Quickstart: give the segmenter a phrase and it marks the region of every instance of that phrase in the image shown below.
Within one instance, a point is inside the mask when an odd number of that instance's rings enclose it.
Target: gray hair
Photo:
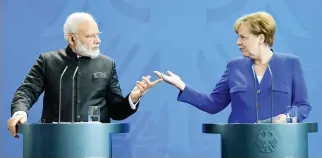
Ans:
[[[87,21],[92,21],[96,22],[92,15],[88,13],[82,12],[77,12],[70,15],[69,15],[65,22],[64,27],[64,36],[65,40],[67,40],[68,34],[73,33],[77,33],[77,31],[79,24],[80,24]]]

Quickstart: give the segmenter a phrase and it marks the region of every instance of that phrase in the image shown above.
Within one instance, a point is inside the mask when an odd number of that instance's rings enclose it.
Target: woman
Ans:
[[[219,82],[214,89],[209,95],[197,92],[193,88],[186,84],[174,73],[168,71],[168,76],[157,71],[153,72],[168,83],[173,85],[179,89],[178,101],[184,102],[192,105],[199,109],[212,114],[215,114],[225,109],[231,102],[232,110],[228,120],[229,123],[253,123],[262,120],[269,120],[273,116],[272,122],[277,123],[282,123],[286,122],[286,106],[296,106],[298,110],[297,117],[297,122],[300,122],[307,118],[311,109],[308,99],[307,90],[299,58],[293,55],[276,53],[270,48],[273,46],[276,27],[275,21],[272,16],[264,12],[256,12],[242,17],[237,20],[234,26],[234,30],[238,35],[237,44],[244,57],[240,57],[232,60],[228,63],[226,69]]]

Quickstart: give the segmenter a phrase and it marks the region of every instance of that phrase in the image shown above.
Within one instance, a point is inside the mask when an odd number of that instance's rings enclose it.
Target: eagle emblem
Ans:
[[[275,136],[274,132],[269,130],[261,130],[258,135],[256,140],[256,144],[259,148],[261,152],[265,153],[269,153],[274,152],[275,149],[277,145],[278,141]]]

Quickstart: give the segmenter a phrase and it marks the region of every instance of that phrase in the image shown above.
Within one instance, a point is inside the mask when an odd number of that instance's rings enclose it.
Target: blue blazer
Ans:
[[[286,112],[286,106],[294,105],[298,107],[298,122],[300,122],[307,118],[311,109],[308,99],[307,89],[302,70],[299,58],[293,55],[287,54],[274,53],[269,64],[270,70],[267,68],[260,83],[255,76],[253,69],[253,62],[251,59],[244,57],[235,58],[228,63],[226,69],[219,82],[210,94],[205,94],[198,92],[188,85],[181,91],[179,93],[177,100],[183,102],[190,104],[201,110],[202,110],[211,114],[215,114],[223,110],[231,103],[231,112],[228,121],[230,123],[252,123],[256,122],[256,101],[258,105],[258,119],[261,120],[269,119],[271,116],[271,103],[273,103],[273,117]]]

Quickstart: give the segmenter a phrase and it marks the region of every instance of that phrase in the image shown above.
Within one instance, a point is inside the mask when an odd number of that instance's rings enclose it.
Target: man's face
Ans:
[[[78,30],[79,31],[75,34],[73,34],[75,41],[74,41],[76,53],[82,56],[87,56],[93,58],[98,56],[99,52],[99,45],[101,41],[99,37],[99,31],[96,22],[92,21],[88,21],[79,25]]]

